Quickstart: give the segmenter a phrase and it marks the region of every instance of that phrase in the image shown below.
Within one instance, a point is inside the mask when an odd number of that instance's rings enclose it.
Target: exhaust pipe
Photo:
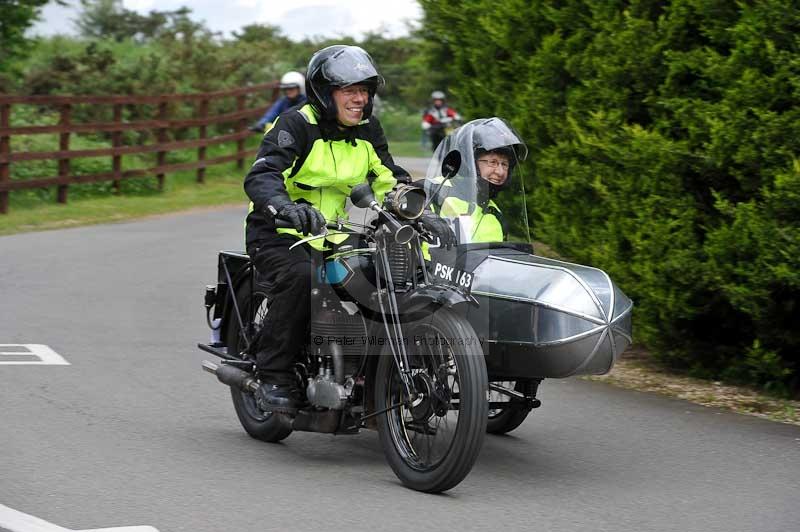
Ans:
[[[227,385],[241,390],[247,392],[253,393],[258,390],[259,384],[251,374],[230,365],[223,364],[219,365],[209,361],[203,361],[202,366],[203,370],[215,375],[220,382]]]

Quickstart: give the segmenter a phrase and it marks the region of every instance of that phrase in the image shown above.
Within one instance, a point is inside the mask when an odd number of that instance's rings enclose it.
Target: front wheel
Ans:
[[[266,442],[278,442],[289,436],[292,430],[282,416],[262,411],[257,405],[252,393],[231,386],[232,401],[238,418],[242,426],[251,437]],[[265,290],[259,287],[254,288],[251,298],[250,285],[246,283],[237,292],[237,304],[242,314],[243,324],[255,334],[260,329],[269,307],[269,297]],[[245,350],[246,342],[242,330],[234,310],[229,317],[226,339],[228,350],[241,353]]]
[[[488,379],[483,353],[473,329],[465,319],[447,309],[440,308],[433,311],[425,318],[405,325],[404,330],[409,362],[409,375],[421,399],[410,405],[396,364],[389,348],[384,349],[377,366],[375,388],[375,410],[379,411],[397,405],[378,417],[379,438],[388,462],[403,484],[412,489],[432,493],[443,492],[457,485],[467,476],[476,460],[483,442],[488,413],[487,399]]]

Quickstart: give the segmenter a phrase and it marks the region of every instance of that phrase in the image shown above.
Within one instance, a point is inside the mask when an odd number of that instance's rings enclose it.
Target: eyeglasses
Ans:
[[[489,168],[495,169],[499,166],[505,170],[509,170],[509,163],[505,161],[501,161],[496,159],[478,159],[478,162],[486,164]]]

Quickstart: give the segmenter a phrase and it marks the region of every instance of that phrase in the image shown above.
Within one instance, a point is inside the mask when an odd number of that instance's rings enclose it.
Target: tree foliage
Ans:
[[[145,15],[126,8],[120,0],[81,0],[81,10],[75,22],[80,37],[55,37],[42,40],[24,65],[15,90],[33,94],[107,94],[111,93],[132,94],[212,90],[278,79],[287,70],[303,70],[314,51],[332,44],[359,44],[371,53],[387,81],[380,94],[396,101],[408,98],[402,88],[422,75],[410,74],[405,66],[417,53],[418,39],[411,37],[389,38],[373,32],[358,40],[349,37],[308,39],[294,41],[284,35],[277,26],[249,24],[227,38],[211,31],[201,23],[192,20],[190,8],[167,11],[152,10]],[[419,105],[416,101],[407,105]]]
[[[3,86],[2,75],[10,71],[13,60],[27,51],[31,43],[30,39],[25,36],[25,32],[38,18],[41,7],[48,3],[48,0],[0,0],[0,91]]]
[[[198,34],[209,34],[208,30],[200,23],[194,22],[190,17],[191,9],[183,7],[173,11],[162,11],[152,10],[146,15],[142,15],[135,11],[124,8],[122,0],[81,0],[82,12],[75,24],[81,36],[87,39],[112,39],[119,42],[129,39],[140,42],[161,38],[178,37],[191,40]]]
[[[430,57],[449,58],[438,62],[468,116],[500,115],[511,119],[529,141],[536,188],[531,195],[535,234],[572,259],[604,268],[636,299],[636,336],[668,362],[703,375],[755,382],[777,388],[800,386],[800,176],[800,7],[797,1],[658,0],[462,1],[457,9],[443,0],[421,0]]]

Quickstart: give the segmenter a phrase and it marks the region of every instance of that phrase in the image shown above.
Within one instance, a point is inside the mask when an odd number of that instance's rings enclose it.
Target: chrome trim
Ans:
[[[599,338],[591,352],[580,365],[573,369],[573,373],[578,373],[590,363],[595,357],[599,351],[600,347],[608,334],[609,336],[608,327],[601,332],[600,338]],[[612,342],[612,358],[616,358],[616,350],[614,349],[613,340]]]
[[[608,322],[600,319],[596,317],[577,312],[560,307],[540,302],[533,299],[486,292],[478,290],[473,290],[471,293],[495,298],[528,303],[540,307],[550,309],[587,320],[598,325],[608,325]]]

